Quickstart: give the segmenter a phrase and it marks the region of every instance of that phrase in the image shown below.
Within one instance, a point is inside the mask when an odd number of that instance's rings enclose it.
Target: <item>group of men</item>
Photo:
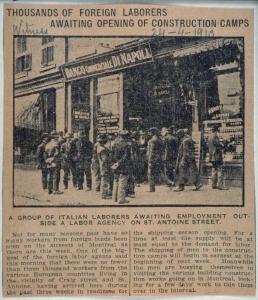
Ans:
[[[129,203],[128,197],[135,198],[135,185],[139,185],[144,182],[149,182],[149,192],[155,192],[155,186],[159,183],[165,183],[171,190],[178,182],[178,187],[173,191],[178,192],[184,191],[186,183],[193,183],[196,192],[201,189],[199,173],[195,158],[195,144],[188,129],[181,129],[176,132],[173,127],[169,128],[164,128],[160,131],[156,128],[152,128],[147,131],[131,132],[122,129],[117,135],[99,134],[94,145],[90,142],[88,136],[81,131],[73,134],[68,133],[64,135],[53,132],[44,138],[37,150],[37,156],[42,175],[42,187],[50,194],[60,194],[59,186],[61,178],[61,170],[63,170],[63,179],[64,189],[68,189],[68,185],[71,177],[73,187],[79,190],[83,190],[84,178],[86,176],[86,191],[92,190],[93,180],[95,192],[100,192],[102,199],[112,199],[120,204]],[[222,189],[222,171],[223,160],[221,143],[217,135],[218,129],[214,128],[214,133],[209,141],[210,158],[213,166],[213,188]]]

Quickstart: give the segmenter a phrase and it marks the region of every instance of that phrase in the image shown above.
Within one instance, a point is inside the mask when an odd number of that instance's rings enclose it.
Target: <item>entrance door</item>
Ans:
[[[73,82],[72,85],[72,92],[71,90],[72,96],[72,130],[73,132],[82,131],[86,134],[90,133],[89,132],[90,126],[90,88],[89,81],[85,79],[81,79],[83,80],[78,80]]]

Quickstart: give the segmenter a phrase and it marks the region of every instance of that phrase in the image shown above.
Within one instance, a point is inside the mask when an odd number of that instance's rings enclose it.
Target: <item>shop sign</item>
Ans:
[[[88,77],[93,75],[100,74],[108,72],[115,70],[131,67],[147,62],[151,62],[153,58],[150,46],[145,44],[127,49],[114,52],[94,58],[85,61],[77,62],[62,67],[63,73],[66,80],[72,80],[84,77]]]
[[[208,110],[208,114],[211,115],[215,113],[216,112],[220,112],[222,109],[222,105],[217,105],[219,106],[212,107]]]
[[[90,113],[85,111],[81,111],[77,110],[79,111],[74,110],[73,113],[73,115],[74,119],[79,120],[90,120]]]
[[[153,96],[155,97],[162,98],[166,98],[171,97],[171,95],[172,83],[164,81],[162,82],[160,82],[155,85],[154,84],[153,91]]]
[[[228,45],[232,43],[237,43],[236,39],[227,39],[224,38],[220,39],[214,39],[210,41],[200,44],[175,50],[173,51],[172,56],[174,58],[197,54],[205,52],[214,50]]]

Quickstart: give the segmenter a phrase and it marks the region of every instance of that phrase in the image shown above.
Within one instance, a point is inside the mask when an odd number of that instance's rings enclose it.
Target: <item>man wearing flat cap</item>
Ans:
[[[66,133],[64,136],[64,141],[61,146],[62,165],[63,173],[64,171],[63,180],[64,188],[67,189],[68,189],[68,184],[71,166],[72,155],[72,151],[71,140],[72,136],[70,133]]]
[[[92,143],[89,141],[88,136],[85,135],[83,131],[79,131],[78,134],[78,138],[76,142],[76,148],[77,160],[76,164],[77,180],[77,187],[78,191],[83,189],[84,177],[84,173],[86,176],[86,191],[90,191],[92,188],[91,166],[91,164],[93,147]]]
[[[92,173],[94,184],[95,192],[100,192],[101,179],[100,170],[99,160],[97,150],[100,144],[101,143],[99,143],[101,139],[101,135],[100,133],[97,137],[97,140],[93,147],[92,158]]]
[[[45,192],[47,189],[47,174],[48,172],[46,163],[44,157],[45,148],[49,140],[49,138],[45,136],[44,137],[42,141],[37,148],[37,152],[36,152],[38,163],[38,169],[42,170],[41,171],[41,177],[42,187]]]
[[[119,138],[115,142],[112,149],[112,153],[113,163],[111,167],[114,173],[114,178],[112,198],[116,202],[120,204],[130,203],[125,198],[127,189],[128,179],[131,172],[131,150],[128,138],[129,138],[129,132],[126,130],[121,130],[119,133]]]
[[[60,174],[60,146],[58,140],[59,139],[59,135],[54,131],[50,133],[50,140],[46,145],[44,154],[45,164],[46,162],[48,172],[47,173],[47,179],[48,193],[51,194],[60,194],[59,188]]]
[[[110,199],[112,198],[111,193],[110,186],[111,188],[111,152],[106,145],[108,138],[106,134],[103,134],[98,137],[99,142],[97,148],[97,153],[98,157],[101,180],[100,188],[101,194],[102,199]]]
[[[177,133],[180,143],[177,160],[176,167],[176,172],[178,175],[178,181],[179,187],[174,192],[179,192],[184,191],[185,185],[191,177],[191,181],[195,186],[194,191],[199,191],[202,186],[200,183],[199,173],[196,162],[195,157],[195,144],[190,134],[188,129],[180,129]]]
[[[212,188],[215,189],[223,190],[223,150],[224,146],[219,136],[219,127],[218,125],[214,125],[212,129],[212,134],[209,138],[208,140],[209,154],[209,158],[212,165]]]
[[[178,141],[176,137],[174,135],[174,127],[170,126],[172,127],[167,128],[163,128],[162,134],[163,138],[164,146],[164,155],[163,157],[164,163],[165,174],[174,184],[175,180],[175,169],[177,157],[178,147]]]
[[[147,150],[148,170],[149,192],[155,192],[155,186],[156,182],[160,179],[165,182],[168,186],[172,186],[173,182],[169,180],[165,174],[164,173],[163,156],[164,148],[164,144],[159,135],[159,130],[155,127],[151,128],[150,128],[149,132],[151,137],[149,141],[148,142]]]

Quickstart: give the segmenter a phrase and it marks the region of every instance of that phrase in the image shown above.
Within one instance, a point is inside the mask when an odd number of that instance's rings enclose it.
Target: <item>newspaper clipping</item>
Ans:
[[[31,4],[9,3],[4,5],[4,56],[5,70],[4,111],[3,284],[3,296],[144,296],[255,295],[255,219],[254,196],[253,123],[253,9],[211,8],[133,4],[115,5]]]

